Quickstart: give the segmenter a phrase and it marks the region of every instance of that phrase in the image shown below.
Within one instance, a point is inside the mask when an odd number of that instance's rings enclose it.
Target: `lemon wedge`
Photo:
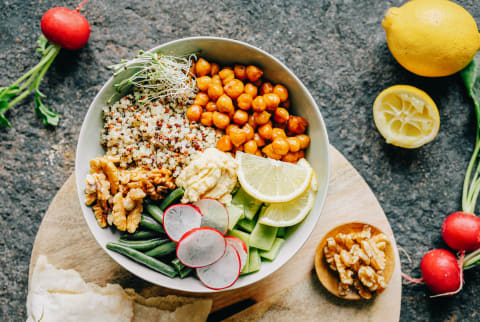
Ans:
[[[305,167],[311,168],[313,173],[311,181],[311,184],[310,189],[314,191],[315,193],[318,189],[318,183],[315,172],[314,173],[313,169],[309,163],[304,157],[297,162],[297,166],[298,165]]]
[[[436,136],[438,132],[440,124],[440,119],[437,107],[432,99],[423,91],[417,88],[406,85],[398,85],[387,88],[377,96],[373,106],[373,114],[375,123],[379,131],[389,144],[405,148],[417,148],[433,140]]]
[[[268,203],[281,203],[290,201],[297,198],[310,188],[313,171],[311,167],[307,167],[244,153],[237,151],[236,158],[239,164],[237,172],[238,179],[243,189],[250,195],[256,199]]]
[[[288,202],[277,204],[270,204],[266,209],[259,219],[259,223],[270,226],[277,227],[285,227],[297,224],[303,220],[309,213],[313,206],[315,197],[315,191],[309,189],[299,197]]]

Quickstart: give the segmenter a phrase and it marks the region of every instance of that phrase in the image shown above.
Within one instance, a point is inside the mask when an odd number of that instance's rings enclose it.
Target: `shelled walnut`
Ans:
[[[108,225],[115,225],[119,231],[123,231],[127,230],[131,233],[135,232],[140,222],[141,216],[143,209],[143,201],[147,196],[154,200],[163,199],[169,191],[175,188],[174,180],[171,175],[171,171],[167,169],[159,169],[149,170],[142,168],[137,168],[129,170],[123,170],[114,165],[120,161],[108,156],[106,157],[98,157],[90,161],[90,174],[87,175],[85,188],[86,198],[86,205],[91,205],[98,223],[100,227],[104,228]]]
[[[341,296],[345,296],[350,289],[354,288],[362,298],[370,299],[373,292],[381,293],[386,287],[384,272],[386,265],[386,260],[385,249],[388,242],[387,238],[383,233],[379,233],[372,236],[372,231],[370,226],[364,225],[361,231],[348,233],[337,233],[335,236],[327,238],[326,244],[323,250],[325,259],[331,270],[338,272],[340,282],[338,286],[338,291]]]

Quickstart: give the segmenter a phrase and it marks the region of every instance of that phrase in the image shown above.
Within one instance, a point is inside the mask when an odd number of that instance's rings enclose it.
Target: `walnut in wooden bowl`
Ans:
[[[315,260],[315,267],[319,280],[327,290],[338,297],[350,300],[369,299],[375,294],[379,294],[386,288],[391,277],[395,266],[394,250],[388,236],[372,225],[363,223],[348,223],[336,227],[326,234],[317,248]]]

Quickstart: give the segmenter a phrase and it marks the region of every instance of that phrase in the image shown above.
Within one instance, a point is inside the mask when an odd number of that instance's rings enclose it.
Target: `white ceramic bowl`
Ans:
[[[232,64],[237,63],[246,65],[253,64],[259,66],[264,72],[264,78],[274,83],[281,83],[287,87],[294,113],[307,119],[309,123],[308,133],[311,138],[311,143],[306,154],[307,159],[313,167],[319,182],[319,187],[312,211],[306,219],[289,232],[286,242],[277,258],[272,262],[262,262],[261,268],[259,272],[240,277],[236,283],[227,290],[240,288],[258,282],[274,272],[287,262],[302,246],[308,238],[317,222],[322,211],[326,196],[330,167],[327,131],[317,105],[309,92],[298,78],[283,64],[271,55],[251,45],[238,41],[223,38],[209,37],[193,37],[173,41],[156,47],[152,50],[174,55],[182,55],[196,52],[208,60],[223,64]],[[78,194],[84,217],[93,235],[102,248],[118,263],[133,274],[154,284],[164,287],[188,292],[205,293],[216,292],[206,288],[196,277],[190,277],[182,280],[178,278],[172,279],[139,264],[123,256],[106,249],[105,245],[109,242],[118,240],[120,234],[113,229],[103,229],[98,226],[91,208],[86,206],[84,192],[86,175],[89,173],[89,160],[105,153],[100,143],[100,133],[103,126],[102,109],[108,99],[114,93],[113,84],[113,78],[110,78],[97,95],[89,108],[81,129],[77,149],[75,169]]]

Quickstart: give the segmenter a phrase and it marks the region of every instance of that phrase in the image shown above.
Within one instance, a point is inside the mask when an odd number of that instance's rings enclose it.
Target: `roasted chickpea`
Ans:
[[[261,78],[259,79],[258,80],[253,82],[253,83],[258,89],[262,84],[262,80]]]
[[[232,124],[229,124],[225,130],[225,133],[228,135],[230,135],[231,130],[235,128],[238,129],[239,129],[239,126],[236,124],[230,123]]]
[[[217,142],[217,146],[216,144],[217,149],[224,152],[231,151],[233,147],[232,145],[231,138],[227,135],[223,135]]]
[[[287,101],[282,102],[282,106],[287,109],[289,109],[291,105],[290,100],[285,100]]]
[[[296,136],[297,140],[299,140],[300,149],[302,149],[302,150],[308,147],[309,143],[310,143],[310,139],[308,135],[302,134]]]
[[[239,109],[240,110],[236,110],[233,117],[233,121],[237,124],[242,125],[248,122],[248,117],[249,117],[248,113],[244,111]]]
[[[263,138],[257,133],[255,133],[254,136],[254,141],[256,142],[257,146],[258,147],[262,147],[266,145],[266,144]]]
[[[224,89],[225,93],[233,99],[235,99],[241,95],[243,93],[244,89],[244,85],[243,85],[242,81],[241,81],[237,79],[234,79],[230,81],[224,86]]]
[[[244,145],[244,152],[247,153],[251,154],[255,154],[257,150],[257,145],[255,141],[253,140],[248,140]]]
[[[223,87],[219,84],[213,83],[211,83],[208,89],[208,95],[212,101],[217,101],[219,97],[221,97],[224,93]]]
[[[297,163],[298,159],[298,152],[289,152],[282,157],[282,161],[287,162],[293,163]]]
[[[275,111],[279,105],[280,101],[280,99],[277,94],[272,93],[268,93],[263,96],[266,104],[266,109],[270,111]]]
[[[297,116],[290,116],[288,122],[288,130],[293,133],[297,134],[301,134],[304,133],[308,125],[308,123],[304,118]]]
[[[255,155],[260,156],[258,157],[263,157],[263,155],[261,151],[262,150],[257,149],[257,152],[256,150]]]
[[[213,113],[209,111],[205,112],[204,111],[201,115],[201,117],[200,121],[202,125],[207,126],[212,126],[213,124]]]
[[[216,105],[214,101],[209,101],[206,106],[206,108],[205,106],[206,111],[211,112],[213,112],[217,110],[217,109]]]
[[[196,78],[197,86],[200,90],[205,92],[206,91],[208,90],[209,86],[211,83],[211,78],[208,76],[204,76]]]
[[[246,133],[246,137],[247,141],[250,140],[252,140],[254,137],[255,131],[247,122],[242,128],[242,130]]]
[[[252,110],[255,112],[262,112],[266,110],[266,104],[263,96],[257,96],[252,102]]]
[[[234,146],[237,147],[241,146],[242,145],[246,142],[246,134],[242,129],[236,128],[232,128],[230,131],[229,135]]]
[[[279,96],[280,100],[280,102],[285,102],[288,98],[288,91],[285,86],[284,86],[280,84],[276,84],[273,89],[273,93],[277,94]]]
[[[277,154],[274,152],[272,144],[269,144],[263,148],[262,151],[267,157],[277,160],[280,160],[282,157],[282,155]]]
[[[250,115],[249,117],[248,124],[254,129],[258,128],[257,127],[257,123],[256,125],[255,119],[253,115]]]
[[[300,149],[301,148],[300,141],[297,137],[288,137],[287,139],[289,146],[289,150],[292,152],[298,152]]]
[[[194,104],[199,105],[203,107],[205,107],[209,101],[210,100],[207,94],[203,92],[199,92],[196,96],[194,102]]]
[[[202,107],[196,104],[192,105],[188,108],[186,113],[187,119],[191,122],[198,122],[200,119],[201,115],[203,111]]]
[[[289,152],[289,145],[286,139],[284,138],[277,138],[272,141],[273,150],[274,152],[283,156]]]
[[[274,116],[274,120],[278,123],[285,123],[288,121],[289,117],[289,113],[286,108],[278,107],[275,111]]]
[[[298,160],[299,160],[305,157],[305,153],[304,150],[301,150],[297,152],[298,154]]]
[[[246,68],[246,74],[248,78],[251,82],[254,82],[260,79],[263,74],[263,71],[257,67],[252,65],[251,65]]]
[[[211,70],[211,65],[209,62],[202,58],[199,58],[195,65],[195,69],[197,77],[200,77],[205,76],[209,74]]]
[[[267,123],[269,121],[271,114],[266,111],[262,111],[264,112],[254,112],[253,114],[255,121],[256,124],[259,125],[263,125]]]
[[[258,92],[258,88],[254,85],[251,83],[247,83],[244,87],[244,91],[247,95],[248,93],[252,98],[253,99],[257,96]]]
[[[237,99],[237,105],[240,109],[244,110],[248,110],[251,108],[252,102],[252,98],[249,94],[245,93],[242,93]]]
[[[217,84],[221,86],[222,86],[222,82],[218,74],[217,72],[217,74],[212,76],[211,80],[211,84]],[[223,90],[223,87],[222,88]]]
[[[223,95],[220,96],[216,102],[216,104],[218,111],[228,113],[232,113],[234,112],[234,108],[232,100],[228,95],[223,94]]]
[[[214,63],[211,64],[211,69],[210,73],[212,76],[217,75],[220,69],[220,66],[218,64]]]
[[[260,88],[260,95],[264,95],[270,93],[272,93],[274,88],[272,84],[269,82],[264,82]]]
[[[225,84],[231,80],[233,80],[235,77],[233,70],[229,68],[223,68],[223,69],[219,71],[218,76],[219,74],[221,81],[222,79],[223,84]]]
[[[272,136],[272,128],[270,124],[268,123],[259,127],[258,130],[259,135],[264,139],[269,140],[271,140]]]
[[[277,128],[273,128],[272,131],[272,140],[275,140],[277,138],[282,138],[286,139],[287,137],[283,129]]]
[[[236,78],[242,81],[246,80],[247,78],[246,71],[246,67],[242,65],[235,65],[234,68],[234,73]]]
[[[213,111],[213,123],[216,127],[220,129],[224,129],[228,126],[230,122],[230,118],[226,114],[215,111],[214,113]]]

